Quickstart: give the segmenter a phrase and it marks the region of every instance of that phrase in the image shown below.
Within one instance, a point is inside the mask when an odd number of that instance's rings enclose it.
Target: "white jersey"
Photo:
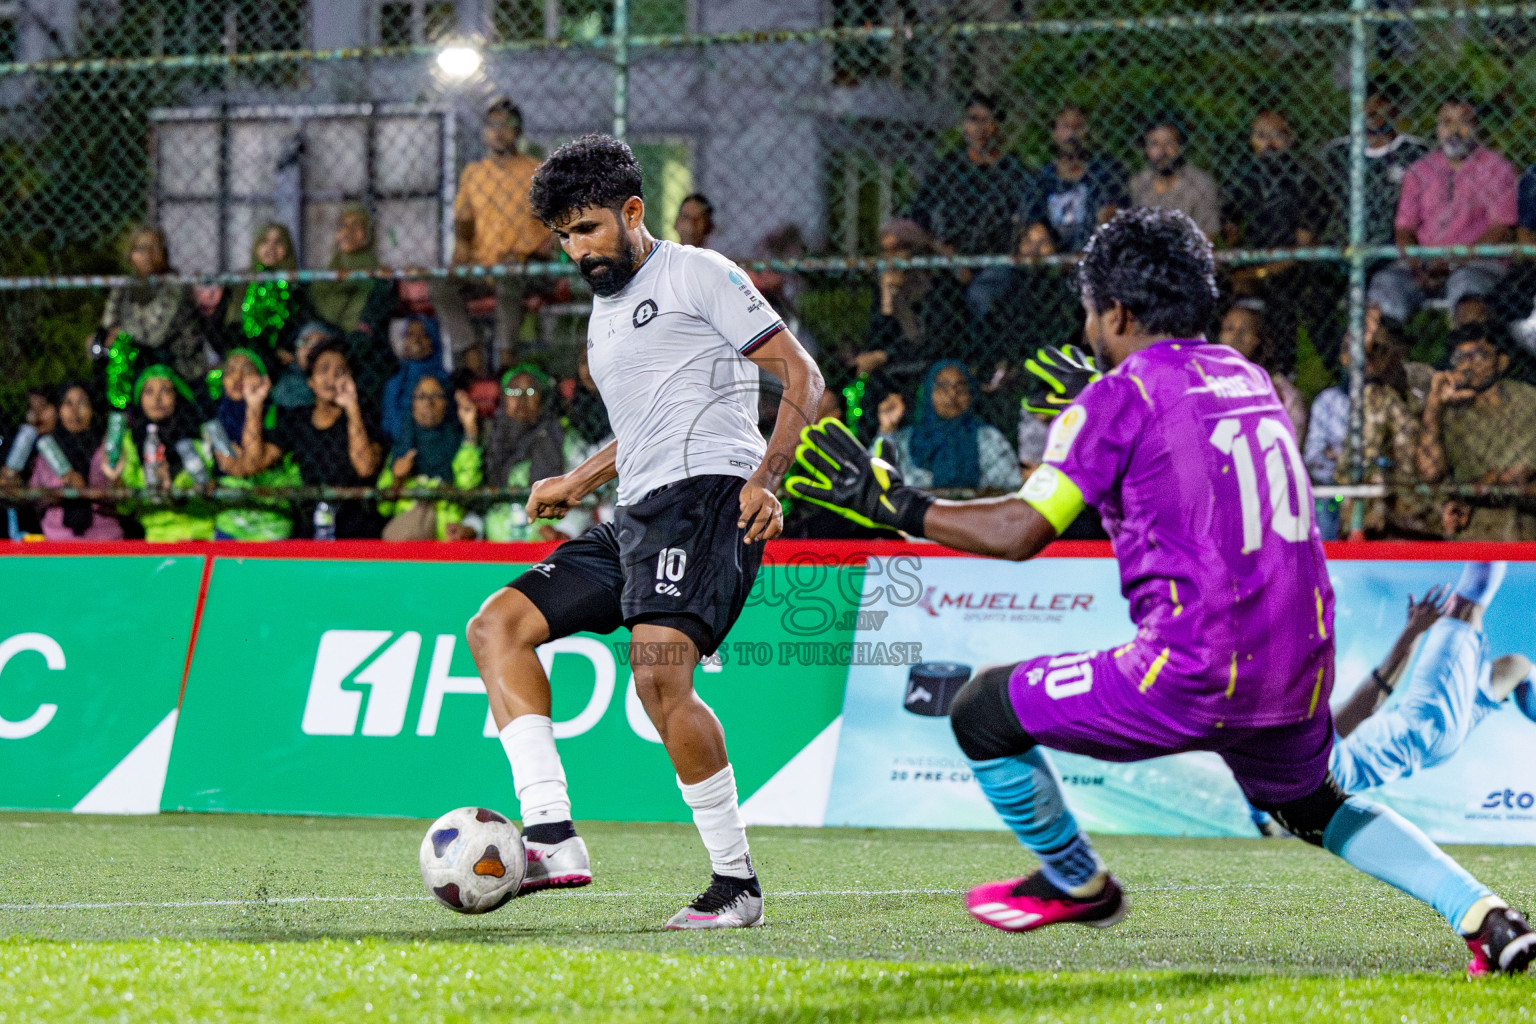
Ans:
[[[659,240],[635,275],[617,295],[594,298],[587,343],[590,370],[606,407],[617,444],[618,504],[633,504],[652,490],[685,478],[706,475],[752,476],[767,448],[758,427],[758,368],[745,356],[785,327],[783,322],[736,264],[712,251]]]

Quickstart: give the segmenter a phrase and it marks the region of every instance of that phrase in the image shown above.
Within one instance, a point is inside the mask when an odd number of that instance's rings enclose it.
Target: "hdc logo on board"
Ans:
[[[41,655],[48,671],[60,671],[66,668],[65,655],[59,643],[51,637],[41,633],[21,633],[0,641],[0,676],[12,659],[24,652],[31,652]],[[12,720],[0,715],[0,739],[12,740],[29,738],[40,732],[52,722],[59,708],[54,703],[40,703],[24,718]]]
[[[392,737],[404,733],[415,687],[424,638],[417,631],[339,630],[324,631],[320,639],[301,723],[302,733],[315,736],[341,736]],[[573,636],[545,643],[537,651],[545,672],[553,678],[557,654],[576,655],[589,661],[595,674],[592,694],[583,710],[573,717],[553,724],[556,739],[570,739],[590,731],[607,714],[615,693],[617,669],[612,651],[601,641],[588,637]],[[485,688],[478,675],[454,676],[450,670],[459,637],[441,633],[434,638],[422,701],[412,727],[416,736],[436,736],[446,697],[469,694],[485,700]],[[659,743],[661,739],[639,703],[631,673],[625,699],[626,717],[631,728],[640,738]],[[493,738],[498,734],[488,705],[481,735]],[[366,709],[363,687],[367,689]]]

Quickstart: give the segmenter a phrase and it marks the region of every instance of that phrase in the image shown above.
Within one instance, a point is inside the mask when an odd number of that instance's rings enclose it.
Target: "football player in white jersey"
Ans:
[[[558,148],[540,167],[531,186],[531,203],[595,293],[587,344],[590,369],[610,417],[616,440],[564,475],[535,482],[527,507],[532,518],[559,517],[616,475],[619,483],[617,519],[567,543],[488,599],[467,627],[469,640],[508,757],[521,810],[529,861],[522,892],[589,884],[592,875],[585,845],[574,829],[566,780],[552,732],[550,686],[535,650],[543,643],[581,631],[603,633],[628,626],[636,692],[664,744],[711,861],[712,883],[666,923],[669,929],[752,927],[763,920],[762,891],[753,868],[720,722],[692,688],[695,665],[718,649],[746,601],[767,541],[782,532],[782,512],[774,491],[791,463],[800,432],[818,409],[824,382],[814,362],[740,268],[718,253],[655,239],[646,229],[641,167],[623,141],[591,134]],[[765,444],[757,424],[759,367],[781,380],[783,395],[772,436]]]

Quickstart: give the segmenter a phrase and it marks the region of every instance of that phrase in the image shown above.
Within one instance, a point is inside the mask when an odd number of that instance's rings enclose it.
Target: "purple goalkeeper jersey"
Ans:
[[[1308,476],[1290,423],[1267,375],[1227,346],[1188,340],[1162,342],[1137,352],[1085,391],[1053,424],[1044,459],[1077,485],[1085,503],[1098,509],[1112,541],[1137,635],[1114,654],[1117,669],[1163,712],[1172,710],[1191,723],[1210,727],[1269,726],[1303,721],[1326,707],[1333,676],[1332,597]]]

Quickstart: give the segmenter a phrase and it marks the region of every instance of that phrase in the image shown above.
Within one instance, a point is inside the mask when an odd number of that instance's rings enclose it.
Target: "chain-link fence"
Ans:
[[[0,290],[0,430],[11,458],[12,531],[128,528],[151,536],[369,534],[407,516],[398,536],[537,535],[507,498],[603,441],[607,424],[583,365],[586,289],[525,210],[526,177],[544,151],[588,130],[624,135],[646,166],[647,223],[655,235],[708,245],[741,262],[819,360],[845,417],[868,437],[956,416],[933,406],[938,375],[960,373],[971,401],[960,415],[985,456],[914,467],[936,486],[996,490],[1041,456],[1045,427],[1020,407],[1034,350],[1081,339],[1072,263],[1094,226],[1120,207],[1161,204],[1186,209],[1218,245],[1225,301],[1211,332],[1271,371],[1320,489],[1319,519],[1343,535],[1536,539],[1526,486],[1536,461],[1536,176],[1521,176],[1536,160],[1536,4],[1443,7],[1396,0],[1293,0],[1280,10],[1183,0],[1067,4],[1056,0],[806,0],[765,6],[701,0],[517,0],[340,4],[358,18],[348,49],[312,49],[332,11],[294,0],[98,2],[29,5],[0,30]],[[27,423],[59,442],[18,459]]]

